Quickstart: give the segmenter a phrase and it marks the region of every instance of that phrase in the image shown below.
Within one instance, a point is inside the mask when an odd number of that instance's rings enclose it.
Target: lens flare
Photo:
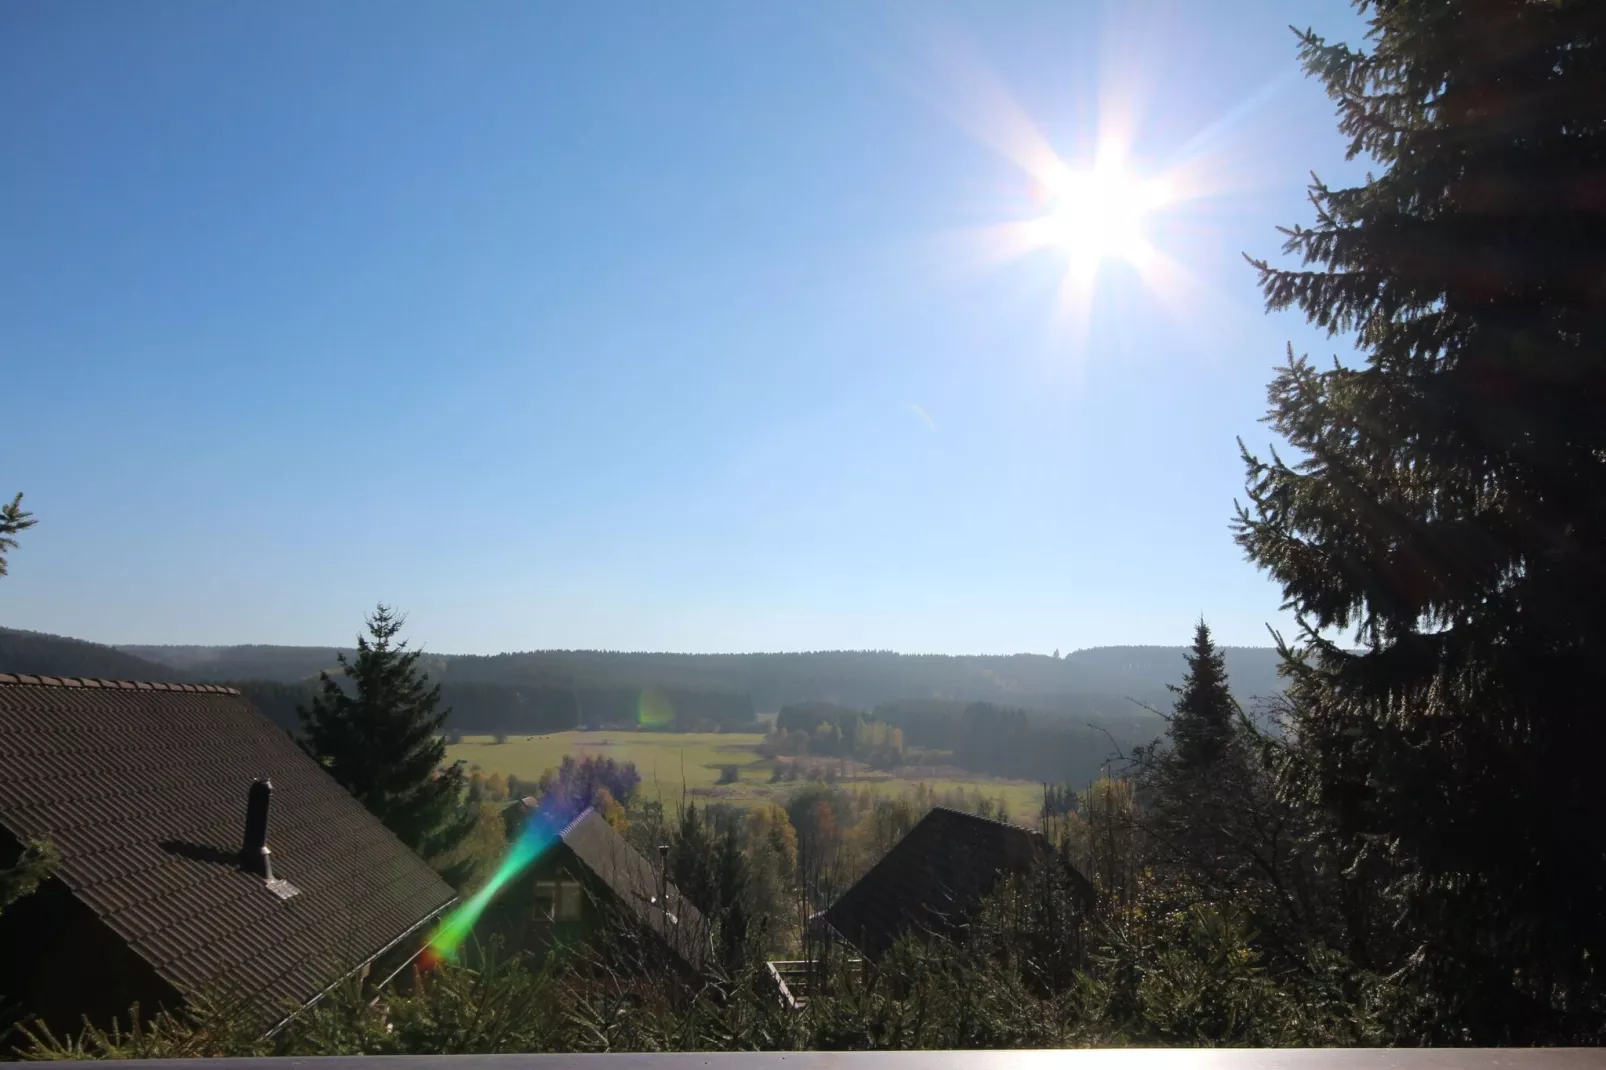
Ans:
[[[489,880],[471,897],[448,914],[443,920],[423,953],[421,963],[426,968],[456,960],[462,946],[490,904],[508,883],[521,874],[547,850],[568,822],[561,814],[542,809],[530,815],[520,833]]]
[[[646,727],[663,727],[673,724],[675,717],[673,707],[665,694],[655,689],[647,689],[642,692],[638,701],[638,725]]]

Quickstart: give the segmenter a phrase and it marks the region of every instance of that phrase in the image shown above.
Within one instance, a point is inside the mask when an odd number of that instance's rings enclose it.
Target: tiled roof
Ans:
[[[889,853],[823,913],[826,921],[840,935],[872,960],[881,956],[904,930],[943,931],[958,923],[1007,875],[1022,873],[1051,853],[1045,837],[1032,830],[938,807],[926,815]]]
[[[137,683],[0,674],[0,825],[20,840],[47,835],[61,851],[60,880],[154,970],[181,991],[213,986],[243,995],[270,1023],[309,1001],[335,979],[360,966],[453,900],[451,888],[234,689],[208,685]],[[299,891],[283,900],[239,864],[248,788],[257,777],[269,777],[274,785],[268,835],[275,875]]]
[[[593,810],[588,808],[558,835],[580,861],[617,896],[626,907],[693,969],[701,969],[711,948],[709,927],[697,907],[687,900],[672,883],[661,880],[658,870]],[[658,901],[662,890],[664,903]]]

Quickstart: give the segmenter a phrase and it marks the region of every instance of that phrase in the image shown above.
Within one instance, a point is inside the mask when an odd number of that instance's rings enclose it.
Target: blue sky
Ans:
[[[1293,315],[1266,316],[1243,252],[1276,255],[1276,225],[1307,221],[1306,176],[1352,177],[1326,96],[1297,70],[1290,22],[1359,42],[1356,16],[1344,3],[1098,4],[409,3],[135,3],[0,2],[0,349],[7,429],[0,492],[22,490],[37,519],[0,583],[0,623],[112,642],[347,643],[376,600],[400,606],[416,639],[442,653],[580,647],[693,651],[874,648],[919,652],[1039,652],[1116,643],[1181,643],[1202,611],[1225,642],[1262,644],[1280,593],[1241,558],[1227,527],[1243,478],[1234,436],[1265,446],[1264,387],[1286,344],[1324,358],[1336,348]],[[1102,260],[1081,314],[1067,311],[1063,247],[1002,256],[995,228],[1045,211],[1027,147],[1079,168],[1116,126],[1127,132],[1129,175],[1176,175],[1177,198],[1144,220],[1145,238],[1176,270],[1156,281],[1119,256]]]

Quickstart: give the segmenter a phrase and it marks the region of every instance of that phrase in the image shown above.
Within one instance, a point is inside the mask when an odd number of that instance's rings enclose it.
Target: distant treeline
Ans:
[[[1165,722],[1156,715],[1080,721],[981,701],[971,703],[926,699],[884,703],[867,713],[827,703],[801,703],[782,708],[766,745],[776,753],[850,756],[888,767],[896,760],[956,766],[970,772],[1050,783],[1090,784],[1137,744],[1148,743],[1165,732]]]
[[[1114,758],[1164,733],[1164,721],[1156,715],[1086,723],[988,703],[969,703],[934,700],[907,700],[879,705],[873,712],[875,718],[901,729],[905,746],[950,752],[952,764],[969,771],[1004,777],[1055,783],[1087,784],[1098,778]]]
[[[873,715],[903,730],[905,746],[955,752],[962,765],[1008,775],[1059,780],[1071,754],[1079,771],[1090,768],[1084,755],[1111,753],[1107,730],[1123,745],[1159,734],[1162,726],[1143,708],[1169,709],[1168,684],[1180,680],[1184,665],[1181,647],[1106,647],[1074,652],[1070,655],[934,656],[871,652],[711,655],[557,651],[481,656],[424,655],[419,666],[442,683],[454,730],[470,733],[532,734],[592,724],[635,724],[643,691],[668,699],[649,720],[651,727],[733,727],[751,725],[755,713],[820,702]],[[210,647],[140,646],[117,648],[37,633],[0,629],[0,672],[188,682],[238,682],[276,722],[294,727],[296,705],[320,671],[338,668],[337,648],[260,646]],[[1025,729],[1015,715],[1004,719],[1009,759],[968,749],[956,734],[963,712],[975,702],[1025,713]],[[1251,648],[1226,649],[1227,666],[1235,694],[1245,705],[1278,689],[1275,650]]]
[[[451,709],[447,729],[467,734],[538,734],[569,730],[591,724],[638,725],[641,691],[626,688],[488,684],[442,681],[442,705]],[[755,720],[748,696],[717,692],[699,692],[671,689],[657,693],[659,708],[671,711],[671,719],[641,727],[687,730],[748,728]],[[316,681],[286,682],[254,680],[226,681],[238,689],[275,723],[294,731],[299,725],[297,707],[307,705],[320,687]]]
[[[867,762],[874,767],[890,769],[902,764],[904,741],[900,729],[870,715],[828,703],[805,703],[784,707],[778,714],[772,735],[766,739],[767,752],[773,754],[808,754],[821,756],[850,757]]]
[[[906,655],[883,651],[833,651],[768,654],[681,654],[596,651],[545,651],[488,656],[427,654],[420,664],[433,678],[449,682],[634,690],[657,688],[688,694],[747,695],[755,711],[771,711],[806,702],[826,702],[866,711],[882,703],[917,698],[986,702],[1072,716],[1124,717],[1142,712],[1134,702],[1166,709],[1171,701],[1166,686],[1180,681],[1184,665],[1181,647],[1105,647],[1074,652],[1064,657],[1030,654],[995,656]],[[168,678],[205,680],[258,679],[294,682],[335,666],[338,649],[330,647],[207,647],[131,646],[121,650],[165,665]],[[1227,648],[1227,663],[1235,694],[1244,702],[1281,690],[1274,649]]]

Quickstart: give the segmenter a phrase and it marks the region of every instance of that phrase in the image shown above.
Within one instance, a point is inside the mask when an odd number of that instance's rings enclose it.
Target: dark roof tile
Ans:
[[[19,840],[48,834],[62,855],[59,878],[164,978],[182,989],[234,983],[266,1021],[313,998],[332,980],[361,964],[453,900],[451,889],[234,689],[217,686],[0,675],[0,826]],[[269,833],[276,875],[295,883],[300,894],[283,901],[234,861],[243,831],[247,787],[259,775],[275,782]]]
[[[1045,837],[1032,830],[944,808],[933,809],[881,860],[824,913],[833,929],[872,960],[881,957],[904,931],[946,931],[962,920],[1006,875],[1022,873],[1051,853]]]
[[[661,879],[658,870],[593,810],[588,808],[558,834],[563,842],[586,867],[612,891],[619,901],[695,970],[703,966],[711,948],[710,931],[698,908],[683,896],[673,884]],[[661,888],[665,903],[658,902]]]

